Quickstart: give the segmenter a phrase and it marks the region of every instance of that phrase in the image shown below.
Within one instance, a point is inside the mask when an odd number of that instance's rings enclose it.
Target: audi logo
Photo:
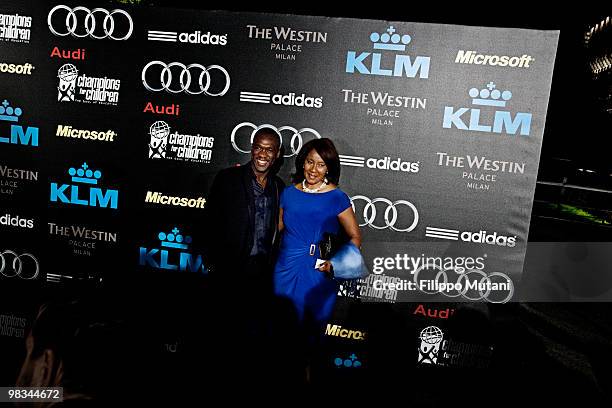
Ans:
[[[359,222],[359,227],[366,226],[380,230],[390,228],[398,232],[409,232],[415,229],[418,224],[419,216],[417,208],[410,202],[406,200],[397,200],[393,202],[385,198],[376,198],[372,200],[365,196],[361,195],[357,195],[350,198],[353,210],[357,214],[354,202],[357,200],[362,200],[366,203],[362,213],[364,222]],[[401,205],[407,206],[412,213],[412,222],[408,226],[403,228],[396,226],[399,217],[397,207]],[[384,225],[375,224],[378,212],[376,205],[378,202],[386,204],[384,212]]]
[[[31,280],[36,278],[39,274],[39,264],[37,259],[32,254],[26,253],[19,255],[11,250],[6,250],[0,253],[0,274],[9,278],[18,277],[25,280]],[[25,259],[30,259],[31,261],[24,262]]]
[[[102,8],[95,8],[91,10],[82,6],[71,8],[65,5],[57,5],[49,12],[47,20],[48,26],[51,32],[57,36],[66,36],[70,34],[75,37],[82,38],[88,36],[95,39],[99,39],[110,38],[114,40],[125,40],[129,38],[133,31],[133,20],[125,10],[115,9],[110,12]],[[115,15],[122,15],[128,21],[129,27],[123,36],[115,36]],[[65,22],[66,32],[60,32],[55,28],[52,20],[55,13],[61,10],[67,11]],[[77,14],[80,11],[85,13],[84,23],[85,32],[81,34],[77,33],[77,28],[79,25]],[[103,15],[102,26],[104,34],[100,35],[96,35],[96,17]]]
[[[435,294],[439,293],[452,298],[461,297],[469,301],[474,301],[485,300],[491,303],[506,303],[513,297],[515,289],[512,279],[502,272],[493,272],[488,274],[481,270],[477,269],[469,269],[462,273],[458,273],[453,269],[441,269],[433,264],[420,265],[415,271],[413,277],[413,281],[420,290],[427,294]],[[426,290],[420,285],[419,276],[422,271],[431,267],[438,271],[434,279],[436,282],[445,284],[449,283],[449,278],[448,271],[453,272],[457,279],[454,283],[461,287],[461,290],[450,291],[442,290]],[[507,283],[509,288],[508,293],[504,298],[496,300],[490,297],[492,291],[490,285],[494,276],[502,279]],[[469,287],[468,283],[470,274],[475,274],[481,276],[476,285],[484,285],[486,289],[477,288],[477,295],[468,295]]]
[[[178,93],[185,92],[192,95],[204,93],[209,96],[222,96],[226,94],[230,86],[230,78],[226,69],[218,65],[211,65],[206,67],[200,64],[195,64],[185,65],[178,62],[174,62],[167,64],[161,61],[151,61],[143,68],[141,77],[143,84],[148,91],[158,92],[164,90],[171,93]],[[215,93],[208,90],[212,82],[210,72],[213,70],[219,70],[225,77],[225,85],[221,91]],[[159,74],[159,85],[151,86],[147,78],[147,73],[150,68],[157,65],[161,66],[162,68]],[[171,73],[174,66],[180,68],[180,75]],[[198,78],[196,82],[192,76],[192,73]],[[172,79],[178,77],[178,83]]]
[[[287,158],[298,154],[304,143],[302,138],[302,134],[310,134],[319,139],[321,138],[321,135],[315,130],[311,128],[303,128],[299,129],[289,126],[283,126],[279,128],[269,124],[265,124],[258,126],[249,122],[242,122],[233,128],[230,139],[233,147],[238,153],[250,153],[250,150],[243,150],[237,145],[236,140],[237,132],[244,127],[253,129],[250,135],[250,144],[252,145],[255,133],[262,128],[271,128],[278,134],[281,140],[281,146],[282,144],[282,133],[287,130],[291,132],[292,135],[289,143],[290,153],[283,156]]]

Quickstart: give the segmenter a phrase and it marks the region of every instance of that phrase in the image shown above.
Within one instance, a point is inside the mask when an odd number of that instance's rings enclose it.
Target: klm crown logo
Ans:
[[[51,183],[51,188],[50,201],[57,202],[95,207],[118,209],[118,190],[95,187],[98,183],[102,176],[101,171],[89,169],[88,163],[83,163],[80,169],[70,168],[68,172],[74,184],[65,184]],[[83,197],[84,195],[85,199],[78,197]],[[85,189],[85,194],[82,193]]]
[[[182,249],[188,249],[189,245],[192,241],[191,237],[189,236],[184,237],[178,233],[181,231],[176,227],[172,231],[172,233],[167,234],[163,232],[158,233],[158,237],[161,242],[161,246],[169,248]]]
[[[528,113],[519,112],[513,117],[510,112],[503,110],[495,110],[493,114],[493,120],[492,125],[486,124],[481,124],[481,108],[457,108],[445,106],[443,124],[444,128],[455,128],[465,130],[493,133],[504,133],[513,135],[519,132],[523,136],[529,136],[532,114]],[[478,106],[498,108],[505,108],[507,103],[512,97],[512,92],[505,90],[503,92],[497,89],[495,83],[489,82],[484,89],[471,88],[468,93],[472,100],[472,105]],[[463,121],[467,119],[467,124]]]
[[[427,79],[429,74],[430,61],[430,57],[424,56],[416,56],[413,61],[409,55],[396,54],[391,68],[382,68],[382,62],[383,54],[374,52],[362,52],[358,54],[354,51],[348,51],[345,70],[348,73],[357,73],[369,75],[404,77],[413,78],[417,77]],[[389,26],[385,33],[381,34],[375,32],[370,34],[370,39],[373,44],[373,49],[385,51],[405,52],[407,46],[412,40],[411,36],[407,34],[401,35],[396,33],[396,29],[392,26]]]
[[[39,129],[36,127],[27,127],[24,129],[21,125],[11,124],[11,128],[10,137],[0,137],[0,143],[5,143],[27,145],[38,146],[38,133]],[[13,122],[17,123],[23,112],[20,107],[13,108],[7,100],[4,100],[0,105],[0,121]]]
[[[170,233],[161,232],[157,235],[161,243],[161,248],[148,249],[145,247],[140,247],[139,265],[144,266],[149,266],[158,269],[175,270],[206,273],[203,263],[201,255],[193,255],[187,252],[192,241],[191,237],[181,235],[179,230],[176,226]],[[173,260],[178,262],[172,262]]]

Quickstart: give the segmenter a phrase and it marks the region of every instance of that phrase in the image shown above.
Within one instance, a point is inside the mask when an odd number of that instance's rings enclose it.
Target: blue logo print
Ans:
[[[334,364],[338,367],[354,368],[358,368],[361,367],[362,363],[358,360],[357,361],[357,357],[353,352],[349,357],[348,359],[344,359],[337,356],[334,360]]]
[[[161,242],[161,248],[148,249],[145,247],[140,247],[139,265],[152,267],[156,269],[174,270],[207,273],[203,263],[201,255],[193,255],[187,252],[192,241],[192,237],[181,235],[179,230],[176,226],[170,233],[159,232],[158,237]],[[173,260],[178,262],[172,263]]]
[[[388,76],[413,78],[417,77],[427,79],[429,74],[430,57],[424,56],[416,56],[413,61],[409,55],[400,54],[396,54],[392,69],[388,68],[382,68],[382,62],[383,54],[374,52],[362,52],[358,54],[354,51],[348,51],[345,70],[348,74],[356,71],[361,74],[381,76]],[[407,46],[412,40],[411,36],[407,34],[401,35],[395,33],[396,29],[391,25],[382,35],[375,32],[370,34],[370,39],[373,44],[373,49],[387,51],[400,52],[404,52]],[[371,56],[370,60],[367,59]]]
[[[88,206],[117,209],[118,203],[118,190],[110,189],[103,189],[95,186],[101,178],[102,174],[100,170],[94,170],[89,169],[87,163],[83,163],[80,169],[70,168],[67,173],[72,177],[73,184],[65,184],[51,183],[50,201]],[[86,198],[78,198],[83,195]]]
[[[510,112],[503,110],[498,110],[494,111],[493,121],[492,126],[481,124],[481,109],[477,108],[457,108],[445,106],[443,124],[443,128],[450,128],[454,127],[458,129],[483,132],[496,133],[504,133],[514,135],[520,130],[520,135],[529,137],[532,114],[528,113],[518,112],[513,118]],[[485,89],[479,90],[475,88],[471,88],[468,93],[472,100],[472,105],[499,108],[505,108],[507,103],[512,97],[512,93],[507,90],[502,92],[497,89],[495,83],[491,82],[487,84]],[[467,125],[464,119],[468,120]]]
[[[10,137],[0,137],[0,143],[5,143],[27,145],[38,146],[38,133],[39,129],[36,127],[27,127],[24,129],[21,125],[11,124]],[[20,107],[13,108],[7,100],[4,100],[0,105],[0,121],[13,122],[18,122],[20,116],[22,115],[23,111]]]

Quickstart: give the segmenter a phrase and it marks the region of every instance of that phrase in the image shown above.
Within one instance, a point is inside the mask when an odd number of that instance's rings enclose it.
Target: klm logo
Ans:
[[[170,233],[159,232],[158,237],[161,242],[161,248],[148,249],[140,246],[139,266],[148,266],[157,269],[206,273],[203,263],[201,255],[193,255],[187,251],[192,240],[190,236],[183,237],[180,233],[179,229],[175,227]]]
[[[38,146],[38,133],[39,129],[36,127],[27,127],[25,128],[19,125],[11,124],[10,137],[0,137],[0,143],[5,143],[25,145]],[[18,122],[19,118],[23,112],[21,108],[13,108],[6,99],[0,105],[0,121],[13,122]]]
[[[103,189],[96,186],[103,173],[98,170],[92,171],[85,162],[80,169],[70,168],[67,173],[72,177],[73,184],[65,184],[51,183],[50,201],[87,206],[96,207],[117,209],[118,203],[118,190],[108,189]]]
[[[454,128],[473,131],[492,133],[503,133],[513,135],[518,133],[523,136],[529,136],[532,117],[531,113],[518,112],[513,116],[510,112],[503,110],[496,110],[493,114],[492,122],[486,123],[481,115],[481,108],[466,108],[464,107],[456,109],[453,107],[445,106],[443,124],[444,128]],[[480,90],[473,88],[469,90],[469,96],[472,97],[472,104],[478,106],[486,106],[500,108],[505,108],[506,104],[512,97],[512,93],[508,90],[501,92],[496,89],[495,83],[491,82],[484,89]]]
[[[402,77],[427,79],[429,75],[430,57],[424,56],[417,56],[413,59],[408,55],[396,54],[394,61],[383,64],[383,54],[375,52],[362,52],[358,54],[354,51],[348,51],[345,71],[348,73],[357,73],[369,75]],[[411,36],[407,34],[401,36],[395,33],[395,28],[391,25],[384,34],[380,35],[379,33],[371,33],[370,38],[373,44],[373,48],[376,50],[399,52],[405,51],[406,47],[411,41]]]

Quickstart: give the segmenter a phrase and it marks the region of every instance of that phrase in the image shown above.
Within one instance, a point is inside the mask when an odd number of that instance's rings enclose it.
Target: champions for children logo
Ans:
[[[160,248],[154,248],[150,249],[145,246],[141,246],[139,250],[139,266],[147,266],[156,269],[186,272],[194,272],[206,274],[207,270],[203,262],[202,255],[189,253],[189,247],[192,242],[192,237],[182,235],[178,227],[174,227],[170,233],[159,232],[158,237],[160,244]]]
[[[518,112],[513,116],[511,112],[504,110],[494,110],[497,108],[505,108],[507,103],[513,96],[512,92],[508,90],[501,91],[497,89],[495,82],[489,82],[484,89],[471,88],[468,93],[472,100],[472,105],[478,106],[484,108],[471,108],[465,107],[457,108],[450,106],[445,106],[444,111],[443,128],[451,129],[454,128],[462,130],[513,135],[518,133],[522,136],[530,136],[532,113]]]
[[[31,33],[30,31],[32,23],[32,17],[28,16],[24,16],[17,14],[0,14],[0,41],[7,41],[21,43],[29,43],[31,37]]]
[[[98,187],[98,183],[102,177],[102,172],[99,170],[95,170],[90,169],[86,162],[78,169],[70,167],[68,173],[71,177],[73,184],[61,184],[53,182],[50,185],[50,202],[56,202],[94,207],[118,209],[118,190],[112,189],[105,189]]]
[[[428,326],[421,331],[419,337],[420,341],[417,364],[419,365],[430,364],[438,364],[438,356],[444,335],[441,329],[435,326]]]
[[[373,44],[373,50],[380,50],[380,52],[364,52],[348,51],[346,61],[345,72],[353,74],[356,73],[368,75],[401,77],[427,79],[429,75],[430,61],[430,56],[417,56],[413,57],[402,53],[406,51],[406,46],[412,41],[412,37],[407,34],[400,35],[393,26],[389,26],[385,33],[381,34],[374,32],[370,34],[370,40]],[[398,52],[393,58],[388,54]]]
[[[210,163],[214,141],[214,137],[201,136],[199,133],[195,135],[187,134],[183,134],[176,131],[171,132],[170,126],[165,121],[156,121],[149,128],[150,141],[148,146],[149,156],[150,159],[164,159],[184,161],[198,163]]]
[[[117,105],[119,101],[120,80],[106,77],[92,77],[85,74],[79,75],[79,71],[74,64],[63,64],[58,71],[58,77],[59,81],[58,88],[58,101],[63,102],[74,102],[89,103],[109,105]]]
[[[445,336],[444,332],[437,326],[428,326],[421,330],[418,338],[420,342],[418,351],[417,366],[429,365],[433,365],[449,367],[472,368],[487,368],[490,364],[494,347],[486,344],[468,343],[461,342]]]
[[[10,134],[8,137],[4,136],[5,137],[0,136],[0,143],[5,143],[12,144],[38,146],[38,139],[39,127],[25,127],[15,124],[23,113],[22,108],[18,107],[13,108],[7,100],[4,100],[0,105],[0,121],[11,123],[10,128]]]

